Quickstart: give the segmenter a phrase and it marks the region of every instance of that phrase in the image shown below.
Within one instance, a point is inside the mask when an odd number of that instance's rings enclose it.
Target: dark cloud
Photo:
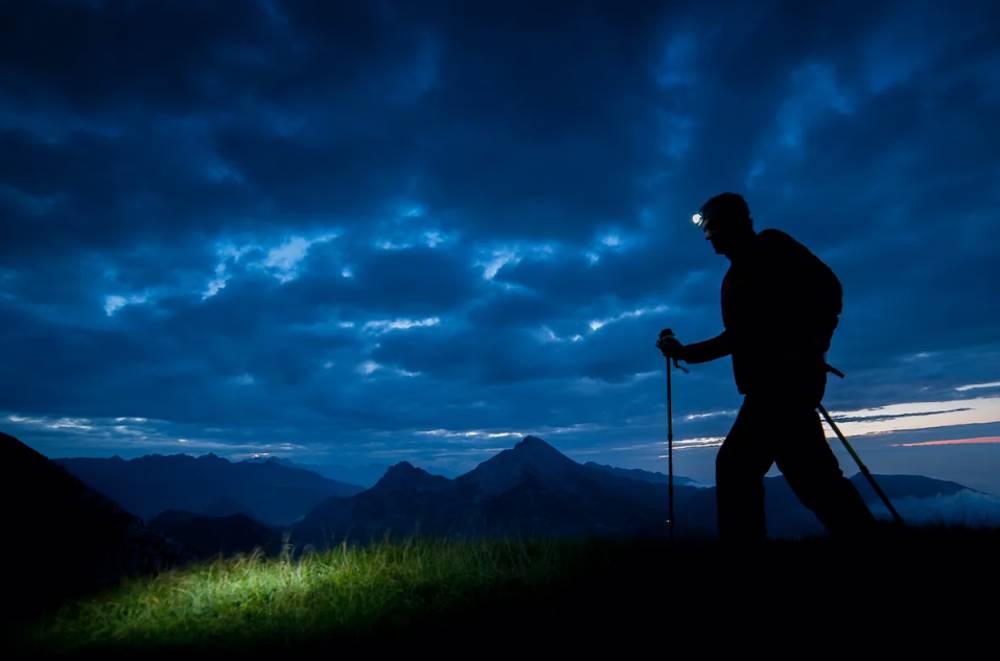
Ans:
[[[652,343],[664,325],[691,342],[720,332],[719,286],[727,265],[688,222],[692,210],[721,189],[745,193],[758,227],[784,228],[830,264],[845,284],[845,309],[829,358],[850,376],[827,387],[830,408],[856,409],[903,401],[948,401],[969,396],[956,386],[996,381],[999,321],[993,302],[998,275],[991,232],[996,222],[1000,50],[990,29],[998,17],[993,4],[595,3],[539,9],[536,3],[259,2],[219,4],[103,2],[7,3],[0,11],[0,397],[14,417],[149,418],[146,448],[199,437],[205,446],[291,441],[302,454],[329,450],[356,458],[407,452],[456,470],[505,440],[496,430],[550,434],[564,449],[648,467],[662,451],[663,362]],[[739,401],[726,360],[677,376],[676,410],[706,415],[678,421],[678,435],[709,437],[725,434]],[[88,448],[126,447],[129,435],[108,422],[87,430]],[[38,422],[31,433],[53,448],[63,427]]]

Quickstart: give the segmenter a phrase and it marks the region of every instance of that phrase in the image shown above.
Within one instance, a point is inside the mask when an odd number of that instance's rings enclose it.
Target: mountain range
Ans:
[[[201,557],[217,552],[248,551],[257,546],[270,550],[279,548],[282,531],[297,549],[418,534],[463,538],[518,536],[659,536],[665,534],[669,495],[666,474],[574,461],[540,438],[528,436],[513,447],[502,451],[465,473],[453,478],[435,475],[405,461],[390,466],[370,489],[334,482],[282,459],[273,458],[233,463],[211,454],[200,457],[153,455],[136,459],[63,459],[58,462],[92,488],[118,501],[127,509],[149,521],[154,530],[184,546],[189,554]],[[814,515],[801,505],[783,477],[765,479],[768,532],[773,537],[796,537],[824,532]],[[715,487],[701,487],[681,476],[674,476],[675,532],[680,535],[714,536],[716,530]],[[893,500],[908,498],[924,503],[935,497],[971,492],[959,484],[917,476],[877,476],[881,486]],[[877,497],[860,474],[851,478],[871,507],[880,506]]]
[[[452,479],[431,474],[405,461],[395,465],[371,488],[353,496],[331,498],[322,503],[292,528],[291,540],[294,544],[320,546],[344,542],[365,542],[384,537],[417,534],[459,537],[528,536],[654,536],[666,534],[669,496],[666,476],[588,463],[578,464],[538,437],[528,436],[510,449],[504,450],[467,473]],[[769,534],[778,537],[796,537],[824,532],[816,517],[800,503],[782,476],[764,480]],[[716,534],[716,509],[715,488],[698,488],[684,478],[674,478],[675,534],[709,536]],[[961,484],[917,476],[894,475],[876,477],[889,498],[926,498],[951,495],[966,490]],[[859,473],[852,480],[870,506],[877,502],[877,496]]]
[[[117,456],[110,458],[66,458],[54,460],[91,487],[119,503],[127,510],[147,521],[167,510],[180,510],[204,516],[220,517],[243,514],[272,527],[288,526],[301,518],[320,502],[331,497],[346,497],[361,492],[363,487],[330,480],[308,470],[288,465],[275,458],[259,461],[232,462],[211,453],[197,457],[186,455],[149,455],[129,460]]]

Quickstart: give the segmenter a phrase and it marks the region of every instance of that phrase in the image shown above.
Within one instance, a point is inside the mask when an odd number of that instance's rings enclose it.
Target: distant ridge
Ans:
[[[234,462],[211,453],[197,457],[184,454],[166,455],[153,454],[126,461],[117,456],[109,459],[69,458],[55,460],[89,486],[109,496],[131,512],[149,521],[165,510],[174,509],[215,516],[246,514],[267,525],[281,526],[293,523],[326,498],[337,496],[349,496],[362,491],[362,487],[333,481],[307,470],[288,466],[277,460]]]
[[[600,469],[610,472],[621,477],[645,481],[655,484],[667,484],[669,481],[669,476],[664,473],[649,471],[641,469],[630,469],[598,464],[594,462],[588,462],[583,465],[591,468]],[[692,479],[676,475],[674,475],[674,483],[679,484],[696,485],[697,483]]]

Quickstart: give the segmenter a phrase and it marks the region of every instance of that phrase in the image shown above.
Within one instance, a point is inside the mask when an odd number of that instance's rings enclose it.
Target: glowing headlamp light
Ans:
[[[714,234],[714,230],[708,227],[707,228],[708,219],[706,215],[699,211],[692,215],[692,220],[693,224],[704,231],[706,239],[710,239]]]

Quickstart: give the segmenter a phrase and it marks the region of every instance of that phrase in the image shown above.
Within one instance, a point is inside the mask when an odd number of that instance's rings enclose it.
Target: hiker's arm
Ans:
[[[694,364],[706,362],[729,355],[731,352],[731,346],[729,336],[725,330],[716,337],[700,342],[692,343],[684,345],[683,352],[679,357],[683,361]]]

